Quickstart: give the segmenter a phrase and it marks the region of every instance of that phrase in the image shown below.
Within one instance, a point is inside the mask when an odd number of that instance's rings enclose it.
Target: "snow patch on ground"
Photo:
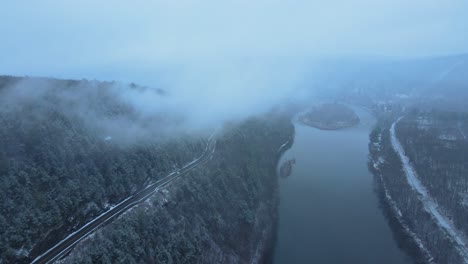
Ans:
[[[433,125],[433,121],[430,119],[426,117],[418,117],[416,121],[416,122],[418,129],[423,130],[427,130]]]
[[[28,256],[31,250],[32,249],[26,249],[23,247],[21,247],[21,248],[15,251],[15,255],[18,256]]]
[[[438,136],[438,139],[442,140],[453,141],[457,140],[457,137],[455,135],[447,134],[442,134]]]
[[[375,160],[373,163],[373,165],[374,169],[378,170],[380,167],[385,161],[383,157],[379,157],[376,162]]]

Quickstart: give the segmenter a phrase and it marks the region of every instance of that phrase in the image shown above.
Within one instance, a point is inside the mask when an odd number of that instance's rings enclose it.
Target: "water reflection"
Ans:
[[[373,178],[367,168],[368,146],[368,134],[375,120],[370,114],[363,110],[356,109],[361,120],[359,126],[337,131],[323,131],[295,123],[296,131],[295,142],[291,149],[284,155],[283,159],[296,158],[296,163],[290,177],[280,180],[281,200],[279,211],[280,216],[276,249],[274,259],[276,263],[374,263],[384,264],[413,263],[399,248],[379,206],[379,200],[374,191]]]

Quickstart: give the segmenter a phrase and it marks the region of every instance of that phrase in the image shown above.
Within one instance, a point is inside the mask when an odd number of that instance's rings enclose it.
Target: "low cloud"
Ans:
[[[467,52],[468,38],[467,2],[462,0],[447,1],[427,0],[403,1],[340,0],[326,1],[216,1],[212,0],[202,1],[189,0],[177,1],[89,1],[69,2],[49,0],[45,1],[16,1],[1,4],[0,15],[5,23],[0,23],[0,34],[5,37],[0,43],[0,74],[43,76],[67,79],[82,79],[116,81],[123,83],[134,82],[154,89],[137,92],[119,87],[113,89],[114,98],[130,104],[142,119],[155,115],[168,116],[180,121],[181,130],[197,129],[213,126],[227,120],[238,120],[254,114],[259,114],[286,100],[305,100],[310,93],[313,66],[310,62],[323,57],[350,57],[357,58],[378,56],[399,57],[431,56]],[[28,89],[29,97],[38,97],[36,89]],[[155,89],[164,89],[167,95],[160,96]],[[311,87],[318,90],[324,87]]]

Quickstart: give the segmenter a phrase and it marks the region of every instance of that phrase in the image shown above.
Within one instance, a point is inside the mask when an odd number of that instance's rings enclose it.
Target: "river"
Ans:
[[[336,264],[387,264],[414,263],[398,246],[391,230],[379,206],[379,201],[374,189],[373,176],[367,169],[369,133],[375,121],[371,114],[361,109],[355,109],[361,120],[359,125],[348,129],[333,131],[324,131],[295,123],[296,134],[293,146],[283,156],[282,160],[293,157],[297,159],[292,173],[287,179],[280,179],[280,200],[278,233],[274,259],[275,264],[301,263]]]

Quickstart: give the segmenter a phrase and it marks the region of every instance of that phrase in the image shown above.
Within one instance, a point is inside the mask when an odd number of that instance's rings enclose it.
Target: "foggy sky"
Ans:
[[[136,81],[148,79],[151,72],[168,64],[178,64],[205,58],[255,57],[354,56],[433,56],[468,52],[468,2],[463,0],[394,0],[390,1],[356,0],[308,1],[304,0],[286,1],[270,0],[246,1],[185,0],[177,1],[164,0],[148,1],[49,1],[3,1],[0,5],[0,36],[0,72],[5,74],[62,76],[132,80]]]
[[[306,62],[308,58],[347,57],[359,58],[376,57],[422,57],[464,53],[468,52],[468,1],[462,0],[346,0],[316,1],[301,0],[283,1],[274,0],[200,1],[191,0],[121,1],[99,1],[19,0],[0,3],[0,74],[24,75],[82,79],[113,80],[143,84],[168,90],[172,96],[170,111],[189,111],[194,123],[228,117],[241,118],[253,112],[265,111],[277,102],[295,93],[300,98],[297,88],[303,83],[308,71]],[[143,98],[135,104],[152,105]]]

